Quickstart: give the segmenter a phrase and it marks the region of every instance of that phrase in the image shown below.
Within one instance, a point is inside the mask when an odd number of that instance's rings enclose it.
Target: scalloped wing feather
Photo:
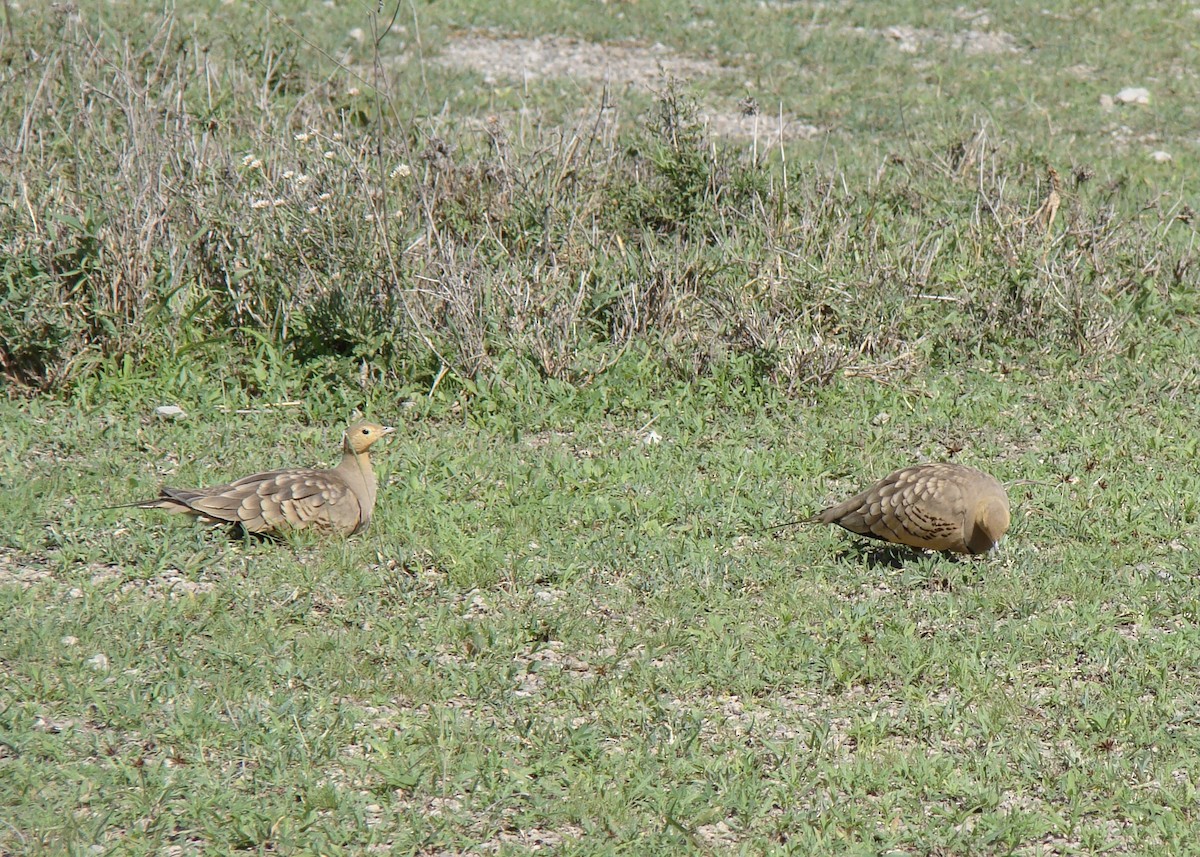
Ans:
[[[164,488],[160,508],[190,512],[207,521],[237,523],[249,532],[266,534],[288,529],[314,528],[347,534],[356,531],[361,525],[362,510],[359,500],[342,479],[331,471],[309,470],[284,470],[255,474],[228,484],[195,491]]]
[[[960,465],[946,464],[930,464],[905,468],[894,472],[862,493],[815,516],[812,521],[835,524],[860,535],[919,548],[968,552],[965,540],[968,499],[974,482],[986,475]]]

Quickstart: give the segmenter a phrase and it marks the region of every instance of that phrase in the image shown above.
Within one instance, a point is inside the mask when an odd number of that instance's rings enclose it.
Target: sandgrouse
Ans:
[[[856,534],[913,547],[970,554],[984,553],[994,547],[1006,533],[1010,523],[1010,507],[1005,489],[994,477],[973,468],[953,463],[930,463],[897,470],[863,492],[808,519],[812,523],[836,524]]]
[[[350,426],[342,436],[343,455],[339,465],[329,469],[284,469],[259,473],[229,483],[201,489],[162,488],[157,498],[126,504],[131,507],[154,508],[193,515],[210,524],[235,523],[250,533],[273,535],[282,531],[309,528],[345,535],[362,531],[370,520],[376,500],[377,486],[368,451],[375,442],[394,431],[392,427],[361,421]]]

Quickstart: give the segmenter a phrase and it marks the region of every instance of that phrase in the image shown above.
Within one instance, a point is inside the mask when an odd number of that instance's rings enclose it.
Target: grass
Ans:
[[[537,374],[574,385],[588,383],[634,345],[659,348],[674,375],[696,378],[720,363],[749,357],[774,381],[795,388],[824,382],[865,354],[868,364],[953,365],[961,352],[1000,347],[1118,351],[1139,342],[1138,324],[1193,312],[1189,281],[1194,228],[1186,194],[1194,80],[1173,73],[1180,58],[1166,53],[1148,81],[1180,78],[1148,105],[1102,108],[1106,86],[1078,62],[1049,86],[1074,98],[1042,108],[1046,51],[1021,29],[975,60],[958,13],[945,9],[898,49],[894,29],[870,14],[799,23],[782,8],[699,29],[728,36],[770,33],[764,58],[710,45],[712,71],[687,86],[651,78],[607,100],[600,82],[514,86],[516,47],[501,46],[475,71],[434,61],[462,23],[490,24],[472,4],[440,4],[402,24],[320,7],[292,19],[259,3],[213,21],[117,3],[93,17],[40,9],[10,51],[7,83],[21,95],[5,118],[19,144],[5,169],[22,202],[4,208],[0,369],[8,383],[47,393],[84,385],[98,361],[213,362],[230,347],[264,361],[263,350],[296,357],[323,379],[366,367],[362,381],[402,384]],[[782,148],[767,139],[727,143],[701,117],[737,118],[746,99],[816,130]],[[676,53],[695,50],[693,29],[665,14],[662,34]],[[652,6],[602,18],[619,38],[654,10]],[[232,380],[250,389],[271,383],[263,373],[234,361]],[[988,106],[992,87],[1027,98],[1008,112]],[[962,93],[921,77],[942,60]],[[602,19],[585,17],[569,32],[597,37]],[[1177,162],[1156,163],[1149,154],[1164,147],[1178,152]],[[1076,34],[1054,20],[1055,45]],[[1054,207],[1048,169],[1062,176]],[[809,57],[795,39],[821,42]],[[1166,37],[1179,22],[1155,18]]]
[[[1194,797],[1197,613],[1190,570],[1197,548],[1192,401],[1158,396],[1162,379],[1117,361],[1113,379],[1078,370],[1015,383],[977,373],[928,380],[917,390],[846,378],[809,401],[686,386],[620,402],[604,381],[527,421],[508,403],[490,414],[423,402],[405,412],[403,433],[378,458],[384,489],[369,535],[344,542],[243,543],[165,516],[95,509],[97,488],[137,497],[163,478],[185,483],[230,472],[223,450],[240,443],[263,465],[328,456],[332,433],[299,431],[286,411],[222,421],[124,423],[102,410],[44,402],[29,416],[9,405],[3,442],[13,460],[4,516],[14,525],[2,592],[7,849],[49,853],[96,844],[130,853],[185,849],[357,852],[371,845],[406,851],[524,850],[542,842],[566,852],[712,850],[984,853],[1184,850],[1196,833]],[[944,457],[948,443],[1005,479],[1039,480],[1013,489],[1016,522],[1000,553],[976,561],[907,555],[894,569],[838,530],[761,531],[911,459]],[[1051,394],[1063,410],[1047,418]]]
[[[17,203],[0,207],[0,367],[7,385],[0,423],[0,853],[287,853],[1157,854],[1190,852],[1196,840],[1200,622],[1193,582],[1199,540],[1195,230],[1189,205],[1197,97],[1187,10],[1041,3],[966,17],[954,4],[593,4],[443,2],[402,7],[392,30],[357,6],[233,4],[208,17],[120,1],[80,13],[24,8],[4,40],[3,177]],[[376,457],[381,499],[369,531],[349,540],[240,541],[164,514],[102,506],[274,466],[328,462],[353,410],[402,427]],[[832,527],[776,529],[911,461],[950,459],[983,467],[1011,485],[1014,525],[998,553],[975,559],[880,551]],[[636,86],[506,76],[437,62],[464,32],[652,45],[713,64],[712,74],[653,93]],[[823,131],[779,144],[721,138],[699,115],[732,112],[745,96]],[[1140,83],[1153,91],[1150,105],[1101,108],[1098,96]],[[1015,49],[977,55],[954,39],[1000,33]],[[1060,210],[1050,223],[1036,212],[1051,198],[1047,166],[1059,173]],[[186,419],[155,418],[159,404],[182,405]]]

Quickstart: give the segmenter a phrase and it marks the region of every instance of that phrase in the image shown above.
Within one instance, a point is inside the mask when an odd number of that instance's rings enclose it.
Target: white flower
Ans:
[[[270,200],[262,199],[251,201],[250,207],[255,210],[259,210],[269,208],[272,204]]]
[[[408,164],[401,163],[394,167],[389,176],[394,179],[402,179],[407,178],[412,175],[412,170]]]

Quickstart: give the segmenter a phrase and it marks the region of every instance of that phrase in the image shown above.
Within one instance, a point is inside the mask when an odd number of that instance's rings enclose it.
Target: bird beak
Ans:
[[[381,432],[381,436],[386,436],[392,434],[397,430],[393,427],[389,426],[383,426]]]

